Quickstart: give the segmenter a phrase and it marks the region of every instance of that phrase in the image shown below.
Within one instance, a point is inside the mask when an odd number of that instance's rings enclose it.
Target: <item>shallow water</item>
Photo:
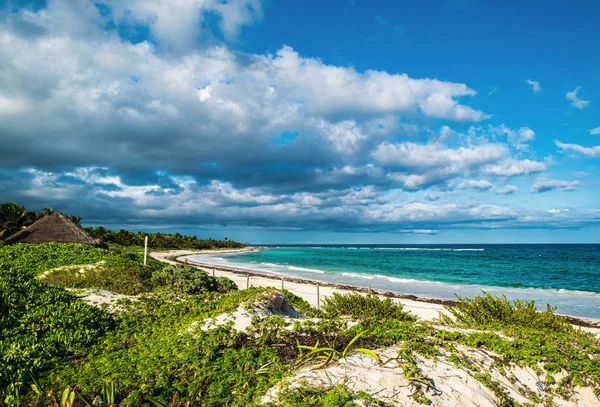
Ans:
[[[556,312],[585,317],[600,318],[600,245],[346,245],[342,246],[287,246],[269,247],[257,252],[198,256],[197,260],[226,266],[257,270],[283,275],[360,286],[437,298],[454,298],[455,294],[466,296],[480,294],[482,290],[504,294],[510,299],[533,299],[542,308],[547,303],[559,307]]]

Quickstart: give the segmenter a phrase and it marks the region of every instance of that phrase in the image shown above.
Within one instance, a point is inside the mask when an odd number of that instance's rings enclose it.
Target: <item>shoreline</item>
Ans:
[[[316,295],[305,290],[309,288],[321,288],[323,298],[335,292],[347,293],[354,292],[365,294],[371,293],[383,297],[394,299],[402,303],[406,309],[411,311],[421,319],[433,319],[438,317],[438,312],[444,312],[444,306],[455,306],[459,301],[430,297],[422,297],[416,295],[351,285],[326,282],[315,279],[310,279],[294,277],[285,277],[280,275],[248,269],[229,267],[222,265],[189,261],[188,257],[200,254],[217,253],[230,253],[253,252],[261,249],[254,247],[240,249],[191,251],[187,250],[177,250],[165,252],[155,252],[151,254],[159,260],[193,266],[211,270],[221,276],[228,277],[235,281],[242,288],[245,279],[253,278],[252,285],[279,287],[282,281],[291,288],[295,288],[300,294],[295,293],[308,301],[312,305],[316,305]],[[600,319],[588,318],[562,314],[557,314],[565,317],[569,323],[600,335]]]

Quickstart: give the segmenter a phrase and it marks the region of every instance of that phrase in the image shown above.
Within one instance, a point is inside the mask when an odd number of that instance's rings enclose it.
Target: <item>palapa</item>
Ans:
[[[99,239],[95,239],[80,227],[68,218],[60,213],[56,212],[55,213],[45,216],[26,228],[12,235],[5,240],[4,244],[25,243],[37,244],[50,242],[61,243],[76,243],[89,245],[102,248],[108,248],[107,244]]]

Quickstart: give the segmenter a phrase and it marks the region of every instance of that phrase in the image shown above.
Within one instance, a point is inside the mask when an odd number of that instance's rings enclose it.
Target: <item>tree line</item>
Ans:
[[[200,239],[195,236],[188,236],[177,233],[173,234],[167,233],[155,233],[133,232],[122,229],[118,231],[109,230],[100,226],[95,228],[91,227],[84,228],[90,235],[106,242],[125,246],[134,245],[144,245],[144,239],[148,235],[148,247],[158,249],[226,249],[241,248],[248,245],[224,238],[224,240],[206,239]]]
[[[107,243],[126,246],[133,245],[144,245],[144,240],[147,235],[149,247],[157,249],[219,249],[240,248],[248,245],[227,239],[222,240],[208,239],[200,239],[195,236],[186,236],[181,234],[133,232],[122,229],[118,231],[110,230],[99,226],[95,228],[89,227],[84,228],[90,235]],[[52,208],[44,208],[42,212],[35,212],[15,203],[0,203],[0,240],[4,240],[13,234],[27,227],[43,217],[55,213]],[[79,226],[81,226],[81,217],[71,214],[66,216]]]

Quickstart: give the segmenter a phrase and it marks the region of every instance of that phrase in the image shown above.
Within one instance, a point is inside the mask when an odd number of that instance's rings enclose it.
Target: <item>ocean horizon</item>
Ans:
[[[228,254],[210,254],[194,256],[193,261],[262,272],[283,276],[309,279],[332,283],[359,286],[430,298],[455,299],[457,295],[471,297],[487,291],[497,295],[505,295],[510,300],[534,300],[540,310],[548,304],[557,308],[557,313],[590,318],[600,318],[600,244],[543,244],[323,244],[317,245],[295,244],[255,246],[261,249],[255,252]]]

